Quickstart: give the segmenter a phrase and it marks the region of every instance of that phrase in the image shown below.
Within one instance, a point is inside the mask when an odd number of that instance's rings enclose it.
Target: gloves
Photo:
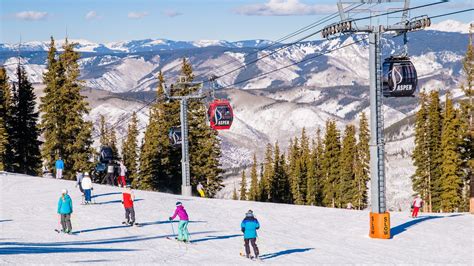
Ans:
[[[121,201],[122,204],[125,204],[123,203],[125,202]]]
[[[93,190],[93,187],[91,187],[91,190]]]
[[[172,217],[169,217],[169,221],[172,221],[173,220]]]

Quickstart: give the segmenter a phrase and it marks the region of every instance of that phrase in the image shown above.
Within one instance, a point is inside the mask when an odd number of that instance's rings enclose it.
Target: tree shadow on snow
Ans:
[[[6,255],[29,254],[39,254],[62,253],[73,253],[96,252],[117,252],[130,251],[134,251],[137,249],[127,249],[105,248],[79,248],[71,247],[73,248],[57,247],[49,247],[33,246],[23,245],[25,246],[1,247],[0,248],[0,255]]]
[[[290,249],[277,252],[273,253],[270,253],[258,256],[263,260],[265,260],[277,257],[284,255],[288,255],[294,253],[300,253],[309,251],[315,249],[313,248],[304,248],[300,249]]]
[[[110,200],[112,201],[99,202],[95,203],[99,205],[110,204],[120,203],[123,201],[121,200]],[[134,202],[145,200],[143,199],[135,199]]]
[[[75,261],[71,261],[71,263],[92,263],[105,262],[109,262],[112,260],[100,259],[97,259],[93,260],[83,260]]]
[[[5,222],[9,222],[14,220],[8,219],[3,219],[5,220],[0,220],[0,223]]]
[[[115,195],[122,194],[122,192],[113,192],[109,193],[95,194],[90,198],[96,198],[104,196]]]
[[[163,220],[165,221],[161,221],[147,222],[139,223],[140,227],[154,225],[164,224],[169,223],[179,223],[179,220],[173,220],[171,221],[167,220]],[[189,223],[207,223],[207,221],[189,221]]]
[[[460,216],[463,214],[452,214],[454,215],[444,216],[421,216],[419,217],[394,227],[390,229],[391,236],[390,238],[392,239],[397,235],[404,232],[410,227],[422,222],[429,220],[444,218],[448,218]]]
[[[114,238],[106,239],[60,242],[33,243],[23,242],[0,242],[0,255],[25,254],[37,254],[60,253],[98,252],[106,252],[129,251],[135,251],[138,249],[98,248],[93,248],[87,247],[81,248],[73,246],[101,245],[136,242],[173,237],[175,235],[170,234],[168,235],[161,235],[145,237],[139,236],[133,236]],[[203,231],[201,232],[194,232],[190,235],[216,233],[216,231]]]
[[[242,236],[242,234],[235,234],[233,235],[214,236],[207,236],[204,238],[193,240],[189,241],[192,243],[194,243],[208,241],[216,240],[227,239]]]

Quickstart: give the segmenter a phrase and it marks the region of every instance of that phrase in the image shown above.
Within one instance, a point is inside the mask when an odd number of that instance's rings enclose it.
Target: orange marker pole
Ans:
[[[386,239],[390,239],[391,235],[390,234],[390,216],[389,212],[381,213],[376,213],[370,212],[370,229],[369,236],[372,238]]]

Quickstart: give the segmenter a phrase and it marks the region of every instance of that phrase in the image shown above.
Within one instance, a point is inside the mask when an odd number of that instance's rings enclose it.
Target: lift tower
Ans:
[[[390,239],[390,215],[387,211],[386,204],[386,187],[384,157],[384,131],[382,107],[383,103],[382,77],[381,46],[380,40],[383,33],[390,32],[397,34],[406,34],[407,32],[423,28],[430,25],[430,19],[425,16],[408,20],[409,0],[339,0],[338,7],[341,21],[327,26],[322,31],[322,38],[328,38],[332,36],[346,34],[368,34],[369,46],[370,96],[370,166],[371,188],[371,201],[370,226],[369,235],[373,238]],[[400,8],[397,12],[402,12],[401,21],[393,25],[374,25],[371,23],[366,26],[358,26],[355,22],[344,9],[344,5],[360,3],[367,4],[374,4],[391,3],[394,2],[404,2],[404,6]],[[371,15],[378,12],[370,9],[354,9],[350,12],[367,12]]]
[[[182,179],[181,194],[184,196],[192,196],[192,190],[190,176],[189,144],[188,133],[188,120],[187,116],[188,110],[188,100],[200,100],[206,97],[200,94],[194,95],[188,95],[176,96],[172,95],[172,92],[169,92],[170,96],[168,96],[168,99],[173,100],[180,100],[180,112],[181,134],[182,144],[181,142],[182,154],[181,164],[182,168]],[[198,92],[202,86],[202,83],[197,83],[189,82],[186,77],[183,76],[178,78],[178,82],[174,85],[183,92],[185,88],[194,87],[198,87]]]

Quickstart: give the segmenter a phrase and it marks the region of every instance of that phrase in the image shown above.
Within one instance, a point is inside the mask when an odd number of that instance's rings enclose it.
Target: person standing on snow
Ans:
[[[417,218],[418,216],[419,209],[423,206],[423,200],[419,197],[421,196],[417,195],[414,200],[411,207],[412,207],[413,211],[412,212],[412,218]]]
[[[90,177],[88,172],[85,172],[84,177],[82,180],[82,186],[84,190],[85,202],[85,204],[90,204],[91,202],[91,192],[93,189],[92,181]]]
[[[176,202],[176,209],[172,217],[168,217],[171,222],[176,216],[178,216],[180,220],[178,228],[178,235],[177,239],[178,241],[189,242],[189,233],[187,227],[189,222],[189,218],[188,215],[181,202]]]
[[[82,187],[82,180],[84,176],[82,172],[79,170],[76,174],[76,187],[79,187],[79,191],[80,190],[83,195],[84,193],[84,191]]]
[[[61,157],[61,155],[58,159],[58,161],[57,159],[55,163],[56,173],[56,179],[61,179],[62,177],[64,166],[64,162]]]
[[[123,223],[123,224],[134,225],[135,221],[135,217],[134,204],[135,197],[130,185],[126,185],[126,189],[124,190],[122,194],[123,198],[122,203],[124,205],[125,211],[125,219],[126,219]]]
[[[114,181],[114,176],[115,168],[111,159],[107,165],[107,173],[103,180],[102,184],[106,183],[107,185],[111,185],[113,186],[115,182]]]
[[[118,185],[121,187],[126,187],[126,175],[127,169],[125,165],[124,166],[122,159],[120,162],[120,174],[118,178]]]
[[[61,197],[59,198],[57,212],[59,215],[62,227],[62,232],[70,234],[72,233],[71,216],[72,212],[73,214],[73,209],[72,200],[68,194],[68,193],[67,189],[63,189]]]
[[[203,185],[199,182],[197,186],[197,190],[200,196],[200,197],[204,198],[205,196],[205,194]]]
[[[257,235],[257,231],[260,227],[260,225],[257,219],[255,218],[252,210],[249,210],[246,214],[246,216],[242,222],[241,225],[241,229],[244,234],[244,243],[246,255],[247,258],[251,258],[250,255],[250,248],[249,244],[251,244],[252,245],[255,256],[257,259],[259,255],[259,251],[256,242]]]

